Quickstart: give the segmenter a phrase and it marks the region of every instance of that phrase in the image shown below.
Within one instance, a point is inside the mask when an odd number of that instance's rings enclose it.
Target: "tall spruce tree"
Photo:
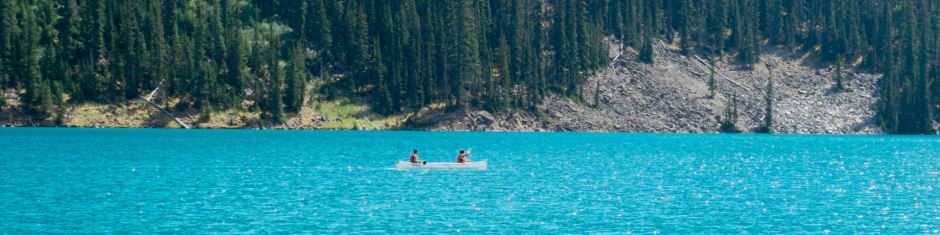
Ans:
[[[716,69],[716,63],[714,59],[709,59],[709,72],[710,70],[708,84],[709,93],[709,97],[710,99],[714,99],[716,97],[717,83],[715,76],[717,72]]]
[[[775,97],[774,96],[774,80],[772,76],[769,76],[768,79],[765,91],[765,105],[763,123],[757,132],[764,133],[773,133],[774,129],[773,125],[774,123],[773,119],[774,111],[773,105]]]
[[[654,62],[654,57],[655,55],[654,50],[652,44],[653,39],[651,37],[647,37],[647,38],[643,40],[642,46],[640,50],[639,59],[642,62],[649,64],[653,64]]]
[[[835,63],[835,87],[832,89],[836,92],[843,92],[847,90],[843,76],[842,65],[842,57],[843,56],[839,55],[836,60]]]
[[[304,103],[305,93],[307,78],[306,64],[304,48],[300,43],[296,43],[292,48],[290,54],[290,60],[288,65],[287,84],[284,97],[285,111],[290,112],[299,112]]]

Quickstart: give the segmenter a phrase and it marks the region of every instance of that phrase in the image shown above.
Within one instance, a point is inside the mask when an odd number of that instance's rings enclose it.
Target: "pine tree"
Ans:
[[[49,82],[41,77],[38,52],[36,48],[30,48],[27,57],[27,65],[25,73],[28,79],[26,84],[27,92],[25,97],[26,103],[26,108],[27,112],[37,119],[42,120],[48,118],[52,111],[54,104],[52,93]],[[31,22],[29,17],[26,22]],[[31,26],[25,29],[33,29]]]
[[[463,1],[458,7],[462,21],[457,22],[463,27],[455,28],[457,39],[457,53],[455,59],[457,63],[455,76],[453,79],[455,107],[459,109],[463,108],[467,100],[466,90],[470,84],[475,83],[481,80],[482,72],[480,57],[479,42],[480,38],[478,25],[476,21],[477,18],[475,5],[468,1]]]
[[[313,0],[311,6],[311,10],[308,12],[313,15],[305,17],[309,22],[306,27],[311,31],[306,34],[315,47],[319,49],[324,56],[328,57],[328,51],[333,42],[331,28],[331,22],[327,15],[327,6],[324,2],[324,0]]]
[[[269,91],[267,110],[270,118],[269,120],[278,123],[282,123],[287,119],[284,110],[284,99],[282,90],[284,85],[284,72],[277,60],[272,60],[269,65],[271,70],[271,79]]]
[[[19,64],[23,67],[22,75],[26,81],[26,93],[25,98],[26,104],[26,111],[34,117],[40,120],[47,119],[54,104],[48,80],[43,79],[40,64],[40,32],[39,23],[36,17],[31,14],[25,14],[21,21],[21,27],[23,30],[22,40],[18,41],[19,44],[18,51],[20,58]]]
[[[731,99],[726,103],[724,115],[721,119],[719,131],[723,133],[738,133],[742,132],[738,129],[737,124],[738,117],[737,102],[736,94],[732,94]]]
[[[362,9],[357,7],[358,5],[350,3],[346,13],[348,22],[351,26],[346,30],[348,31],[347,40],[348,48],[346,49],[347,63],[351,65],[350,75],[343,79],[341,89],[350,94],[358,94],[361,86],[368,81],[369,77],[366,70],[369,66],[369,55],[368,35],[369,29],[366,20],[366,16]]]
[[[844,84],[844,83],[842,67],[842,59],[841,55],[837,56],[835,68],[835,86],[833,90],[836,92],[843,92],[848,90]]]
[[[784,28],[783,33],[784,40],[783,45],[788,48],[792,49],[796,46],[797,40],[796,42],[798,24],[800,23],[800,14],[803,10],[802,9],[802,0],[788,0],[784,2],[789,2],[786,7],[786,17],[783,28]]]
[[[691,16],[692,12],[692,4],[693,4],[691,0],[681,0],[681,9],[679,13],[679,17],[681,22],[679,34],[680,34],[680,45],[681,53],[688,56],[691,52],[692,28],[693,21]]]
[[[931,94],[930,94],[928,77],[930,77],[929,71],[931,66],[928,60],[929,49],[928,44],[930,39],[928,35],[931,28],[931,21],[927,14],[928,7],[926,1],[920,1],[917,7],[917,15],[919,22],[917,30],[918,35],[912,35],[912,37],[919,36],[917,44],[917,68],[919,69],[912,82],[915,85],[909,95],[913,98],[911,110],[913,127],[910,133],[919,134],[937,134],[933,127],[933,113],[930,100]]]
[[[648,37],[647,38],[643,40],[643,45],[640,51],[639,58],[640,61],[649,64],[653,64],[654,62],[654,52],[652,44],[652,38]]]
[[[61,30],[64,34],[62,38],[64,46],[63,55],[61,58],[70,64],[77,64],[79,60],[84,52],[85,39],[82,34],[81,29],[82,20],[80,13],[80,8],[76,0],[68,0],[65,9],[65,15],[63,21]]]
[[[57,126],[65,126],[65,115],[66,111],[64,95],[64,90],[62,84],[57,81],[52,83],[51,90],[52,102],[56,108],[56,112],[54,120],[54,124]]]
[[[7,101],[6,100],[6,91],[5,86],[1,81],[0,83],[0,110],[6,110]]]
[[[262,63],[265,65],[258,65],[266,69],[266,73],[262,74],[268,81],[262,89],[266,90],[267,96],[265,101],[265,105],[261,107],[268,120],[277,123],[282,123],[286,120],[283,90],[285,85],[285,73],[279,61],[280,55],[280,47],[281,43],[280,39],[274,31],[273,25],[270,25],[267,34],[268,45],[266,46],[268,50],[264,57],[259,56],[256,63]]]
[[[764,122],[762,126],[756,132],[763,133],[774,133],[773,122],[773,112],[774,90],[774,85],[772,77],[768,77],[768,80],[766,88],[765,99]]]
[[[27,112],[35,118],[39,120],[45,120],[52,114],[55,102],[54,103],[52,92],[48,82],[43,79],[38,77],[34,77],[29,81],[26,95],[27,101]]]
[[[882,94],[880,104],[879,121],[881,128],[887,132],[892,133],[897,131],[898,115],[897,102],[897,84],[895,76],[895,56],[894,47],[893,10],[891,4],[883,4],[883,28],[879,38],[880,48],[884,49],[883,56],[884,59],[882,71],[883,75],[880,84]]]
[[[708,83],[709,93],[710,91],[709,97],[710,99],[714,99],[716,97],[717,83],[715,76],[717,72],[716,71],[716,64],[714,60],[715,59],[709,59],[710,66],[709,67],[710,73]]]
[[[0,84],[8,84],[12,85],[17,82],[14,77],[15,70],[14,69],[17,58],[15,58],[14,44],[15,40],[14,37],[18,32],[18,24],[16,16],[16,10],[15,5],[16,1],[0,1]]]
[[[248,39],[243,36],[241,32],[236,32],[232,34],[233,42],[229,44],[230,48],[229,58],[227,59],[228,67],[230,70],[227,75],[227,83],[232,89],[234,94],[241,94],[245,86],[246,81],[250,74],[247,67],[250,50]]]
[[[917,81],[921,75],[921,68],[922,63],[919,63],[917,49],[919,45],[919,27],[922,22],[917,21],[914,4],[906,4],[902,6],[901,17],[906,23],[900,34],[901,60],[901,66],[898,74],[901,88],[899,92],[901,99],[898,101],[901,112],[899,113],[898,122],[897,133],[908,134],[919,134],[922,129],[920,127],[922,119],[917,118],[920,110],[917,109],[916,99]]]
[[[706,28],[710,35],[708,45],[710,45],[711,50],[709,54],[710,57],[716,57],[720,59],[724,53],[726,40],[727,40],[725,32],[727,27],[728,7],[726,3],[734,0],[714,0],[711,6],[708,7],[710,13],[708,14]]]
[[[305,57],[303,46],[297,42],[291,49],[289,67],[287,76],[288,80],[284,98],[285,98],[285,111],[290,112],[299,112],[303,106],[307,77]]]
[[[383,61],[383,57],[381,52],[378,48],[379,43],[375,41],[372,53],[372,65],[369,71],[370,75],[376,83],[376,88],[374,89],[373,98],[375,103],[376,111],[382,114],[389,114],[393,112],[392,105],[391,91],[389,89],[386,74],[387,74],[387,70]]]

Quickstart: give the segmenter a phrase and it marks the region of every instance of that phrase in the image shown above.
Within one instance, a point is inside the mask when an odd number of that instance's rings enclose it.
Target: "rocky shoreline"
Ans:
[[[851,91],[833,92],[835,72],[831,65],[816,65],[808,56],[778,48],[765,48],[759,63],[748,69],[732,62],[731,55],[716,64],[718,94],[711,98],[708,86],[711,69],[700,57],[682,55],[676,47],[660,43],[655,46],[656,64],[645,64],[636,60],[637,52],[629,48],[621,50],[618,43],[611,43],[610,56],[612,62],[610,66],[591,75],[582,91],[586,102],[556,95],[548,96],[539,107],[541,115],[528,112],[510,112],[494,114],[478,110],[449,112],[440,107],[430,107],[411,114],[386,117],[369,112],[367,106],[348,103],[306,109],[288,120],[285,124],[265,125],[259,121],[256,113],[233,112],[217,114],[208,119],[186,112],[182,119],[197,128],[294,129],[341,129],[374,130],[399,129],[441,131],[551,131],[707,133],[719,132],[719,124],[732,97],[737,97],[739,117],[736,122],[739,129],[748,132],[763,124],[765,101],[764,92],[768,77],[774,79],[774,132],[801,134],[869,134],[882,133],[875,122],[878,75],[856,72],[849,66],[842,72]],[[122,107],[100,106],[72,108],[66,120],[67,126],[82,127],[119,127],[180,128],[162,113],[130,102]],[[0,109],[0,126],[32,126],[20,112]],[[15,93],[5,92],[8,103],[15,103]],[[339,114],[334,110],[348,110]]]

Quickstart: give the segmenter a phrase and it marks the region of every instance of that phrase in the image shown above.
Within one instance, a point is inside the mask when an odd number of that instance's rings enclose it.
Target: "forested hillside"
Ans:
[[[940,68],[940,2],[928,0],[595,0],[481,0],[473,1],[397,0],[387,1],[351,0],[6,0],[0,2],[0,88],[25,90],[22,108],[36,119],[56,119],[67,106],[84,103],[119,103],[145,96],[158,87],[180,102],[161,104],[172,110],[195,109],[205,112],[236,109],[263,113],[262,118],[278,123],[301,108],[309,84],[315,84],[313,92],[326,98],[364,98],[378,113],[391,114],[412,111],[435,103],[455,109],[482,109],[497,112],[514,109],[538,112],[536,105],[550,92],[581,100],[585,77],[608,65],[608,38],[640,51],[637,59],[655,64],[654,42],[678,43],[684,53],[749,65],[758,63],[762,46],[781,45],[794,51],[806,51],[825,63],[882,73],[879,123],[885,131],[893,133],[933,133],[933,111],[938,103]],[[852,92],[839,86],[835,92]]]

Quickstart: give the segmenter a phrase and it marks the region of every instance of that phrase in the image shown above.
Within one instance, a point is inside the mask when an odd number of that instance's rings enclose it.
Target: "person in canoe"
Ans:
[[[426,165],[427,163],[426,161],[422,161],[419,159],[418,150],[416,149],[414,149],[412,154],[410,155],[409,160],[411,163],[416,164],[421,163],[419,164]]]
[[[457,160],[456,158],[457,163],[465,163],[469,160],[467,158],[469,154],[469,151],[465,152],[464,150],[460,150],[459,155],[458,153]]]

